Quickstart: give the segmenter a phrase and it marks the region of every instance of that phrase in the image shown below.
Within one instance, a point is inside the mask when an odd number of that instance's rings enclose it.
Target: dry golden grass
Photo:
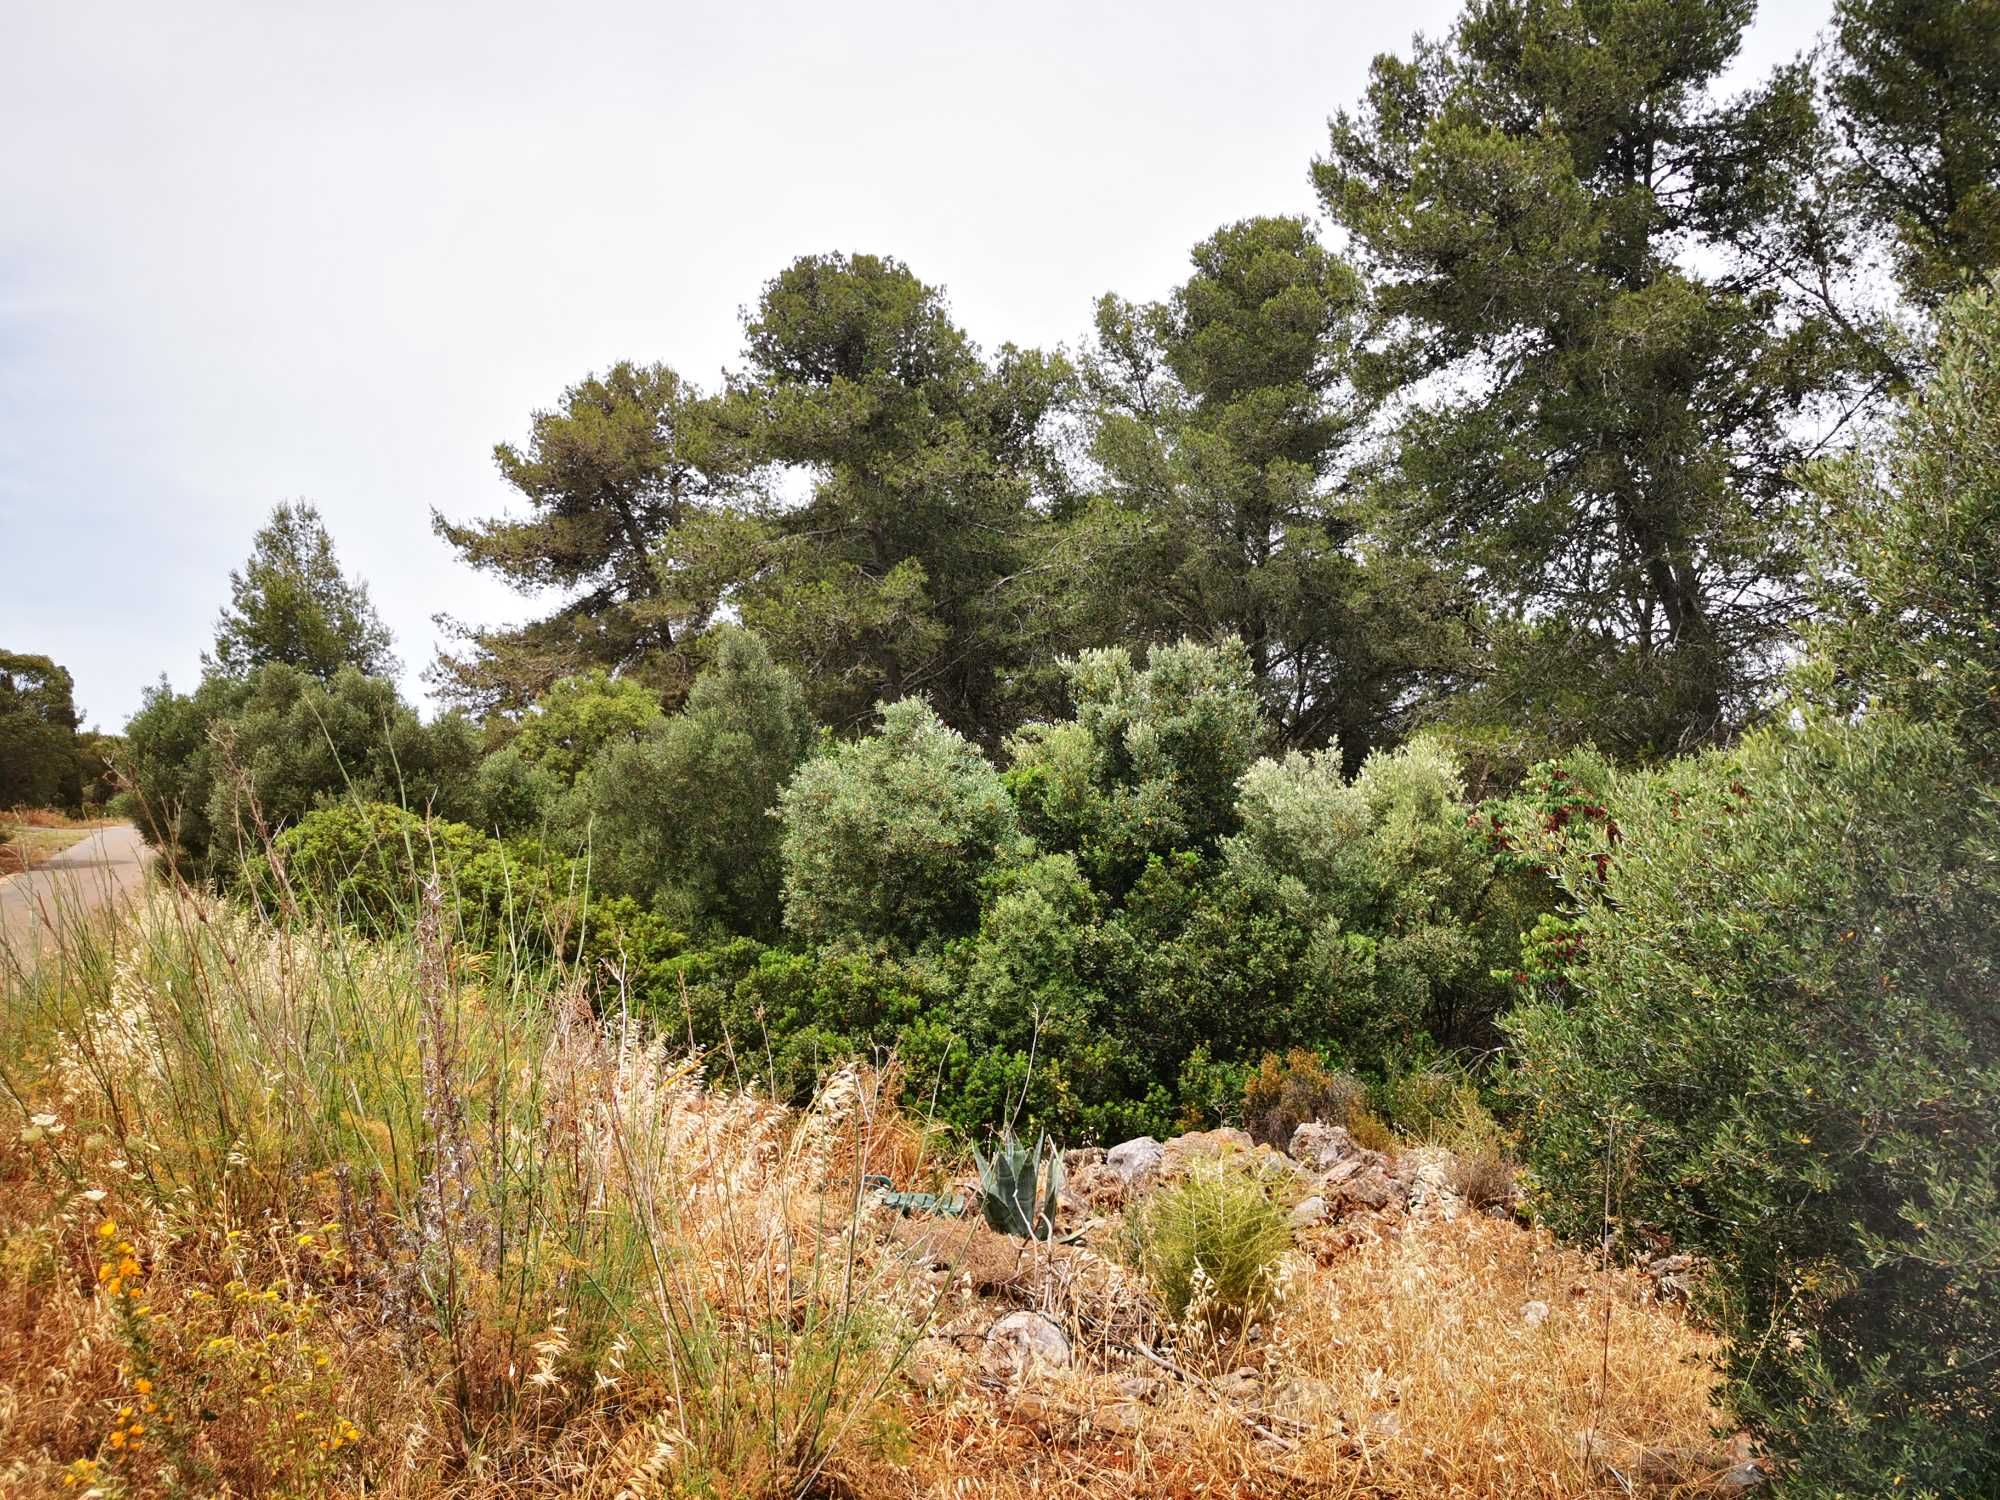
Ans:
[[[1536,1231],[1475,1215],[1448,1220],[1349,1219],[1309,1242],[1319,1261],[1291,1265],[1289,1287],[1264,1339],[1217,1349],[1174,1349],[1171,1373],[1143,1357],[1101,1349],[1092,1369],[1053,1373],[1013,1396],[983,1391],[971,1380],[969,1359],[949,1376],[950,1398],[910,1402],[911,1460],[904,1471],[873,1471],[867,1493],[948,1497],[1252,1495],[1496,1497],[1706,1493],[1718,1467],[1712,1341],[1628,1272],[1604,1274]],[[1120,1381],[1154,1382],[1135,1402]],[[1539,1301],[1550,1311],[1539,1323],[1522,1309]]]
[[[1100,1228],[1087,1251],[1017,1251],[957,1224],[920,1234],[865,1200],[864,1174],[941,1184],[959,1165],[893,1103],[893,1079],[846,1070],[802,1113],[705,1087],[695,1062],[587,1006],[574,975],[510,981],[425,929],[407,949],[347,946],[333,933],[279,931],[212,902],[161,897],[134,923],[91,930],[0,991],[0,1091],[16,1119],[0,1132],[0,1494],[443,1496],[1082,1496],[1223,1495],[1584,1496],[1628,1493],[1603,1463],[1609,1453],[1638,1491],[1679,1464],[1693,1494],[1710,1440],[1713,1344],[1627,1273],[1600,1274],[1541,1235],[1488,1218],[1350,1219],[1307,1236],[1286,1260],[1276,1309],[1246,1335],[1162,1327]],[[1004,1311],[1040,1307],[1070,1330],[1078,1366],[1013,1384],[980,1379],[979,1336]]]
[[[17,807],[0,811],[0,824],[21,827],[55,829],[91,829],[110,825],[118,820],[105,818],[76,817],[60,809]]]
[[[0,819],[0,831],[10,835],[0,846],[0,878],[34,868],[88,836],[91,826],[69,825],[24,824],[8,827],[4,819]]]

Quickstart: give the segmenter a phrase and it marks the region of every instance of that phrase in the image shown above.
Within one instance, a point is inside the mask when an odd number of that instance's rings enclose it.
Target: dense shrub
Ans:
[[[814,737],[802,690],[793,674],[774,664],[761,640],[745,631],[724,627],[715,632],[712,663],[698,676],[682,712],[657,722],[638,740],[614,742],[600,751],[579,783],[570,819],[589,843],[595,880],[668,911],[684,925],[774,938],[781,918],[781,826],[771,814],[781,790],[804,760]]]
[[[1813,474],[1823,523],[1816,563],[1822,621],[1816,635],[1815,687],[1847,706],[1858,700],[1893,708],[1913,719],[1948,725],[1979,762],[1986,782],[2000,781],[2000,284],[1989,284],[1948,304],[1940,323],[1934,377],[1918,399],[1909,400],[1884,454],[1860,452],[1821,467]]]
[[[609,745],[637,740],[660,721],[662,712],[658,695],[651,689],[628,678],[615,678],[601,669],[557,680],[522,718],[513,746],[527,764],[540,767],[562,785],[572,785],[592,757]]]
[[[271,856],[257,855],[245,871],[245,882],[267,901],[293,900],[302,912],[383,934],[409,930],[420,910],[422,885],[435,876],[461,939],[480,946],[496,943],[545,952],[566,950],[585,913],[581,868],[532,839],[507,844],[463,824],[422,818],[392,804],[343,804],[312,812],[274,838]]]
[[[919,700],[905,700],[885,708],[881,730],[859,741],[838,746],[803,767],[782,794],[785,923],[789,930],[807,943],[884,941],[909,949],[969,932],[976,922],[981,878],[1018,840],[1018,823],[999,776],[974,747]]]
[[[393,684],[346,667],[325,683],[293,667],[271,663],[238,680],[211,675],[190,695],[175,694],[164,682],[150,693],[125,735],[135,783],[134,808],[148,841],[170,850],[185,876],[227,879],[262,841],[318,808],[345,800],[388,802],[450,818],[466,810],[479,744],[471,724],[455,713],[425,725],[399,697]]]
[[[739,970],[728,964],[716,966],[707,981],[690,985],[687,1024],[695,1043],[711,1049],[716,1071],[735,1082],[757,1082],[790,1099],[809,1098],[831,1067],[856,1056],[882,1061],[919,1017],[943,1011],[949,1005],[949,989],[939,969],[881,947],[830,947],[809,954],[765,948]],[[917,1095],[930,1080],[912,1078],[912,1092]]]
[[[1899,1492],[1991,1493],[2000,1476],[1991,1356],[2000,1345],[2000,1150],[1994,1122],[2000,1109],[2000,892],[1990,836],[1993,803],[1944,734],[1873,714],[1858,723],[1819,720],[1656,773],[1616,775],[1606,791],[1616,844],[1601,821],[1544,843],[1569,905],[1559,942],[1542,935],[1522,962],[1531,993],[1507,1026],[1520,1052],[1510,1091],[1523,1108],[1541,1213],[1569,1233],[1595,1236],[1609,1172],[1617,1223],[1631,1232],[1660,1232],[1714,1260],[1741,1399],[1791,1462],[1800,1494],[1881,1493],[1882,1475],[1902,1475]]]
[[[510,836],[532,834],[568,843],[568,831],[559,821],[569,786],[552,770],[527,758],[518,740],[501,746],[481,760],[470,782],[468,819],[486,832]]]
[[[1216,648],[1189,641],[1153,649],[1143,670],[1122,647],[1091,651],[1065,663],[1075,715],[1065,723],[1032,725],[1011,741],[1007,780],[1027,831],[1046,849],[1073,853],[1095,886],[1122,893],[1154,857],[1182,851],[1209,854],[1236,825],[1237,784],[1266,735],[1258,694],[1243,645],[1233,639]]]
[[[966,971],[958,1023],[979,1059],[980,1074],[1009,1080],[1008,1088],[975,1091],[1024,1102],[1029,1118],[1069,1139],[1114,1139],[1196,1123],[1240,1098],[1242,1062],[1289,1037],[1318,1035],[1315,995],[1301,984],[1303,949],[1300,934],[1276,915],[1251,910],[1231,887],[1206,878],[1195,854],[1152,859],[1119,906],[1091,890],[1070,854],[1044,855],[1002,872],[990,883],[977,935],[957,951]]]
[[[1545,894],[1532,882],[1497,871],[1491,844],[1469,823],[1456,763],[1440,745],[1420,739],[1392,753],[1371,755],[1351,783],[1343,778],[1338,750],[1258,762],[1242,777],[1239,832],[1225,846],[1227,876],[1258,908],[1277,913],[1307,936],[1306,977],[1325,1011],[1317,1033],[1355,1063],[1379,1072],[1391,1056],[1427,1048],[1489,1044],[1491,1022],[1508,997],[1491,972],[1509,959],[1516,935]]]
[[[593,759],[619,746],[629,746],[656,728],[664,719],[656,692],[631,679],[614,677],[601,669],[558,679],[514,722],[494,717],[486,725],[489,736],[504,736],[504,741],[481,761],[471,787],[469,817],[485,830],[507,836],[533,833],[569,847],[581,841],[568,800]]]
[[[1366,1107],[1367,1085],[1350,1073],[1329,1069],[1319,1056],[1308,1049],[1295,1047],[1282,1056],[1268,1051],[1246,1081],[1242,1098],[1243,1126],[1255,1140],[1284,1150],[1300,1124],[1314,1121],[1347,1126],[1356,1112]]]

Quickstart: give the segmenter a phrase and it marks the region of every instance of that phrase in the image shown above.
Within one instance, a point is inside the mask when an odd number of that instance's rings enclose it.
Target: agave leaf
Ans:
[[[1043,1131],[1031,1151],[1009,1131],[1003,1137],[990,1159],[974,1148],[974,1158],[982,1189],[982,1212],[988,1224],[997,1232],[1028,1239],[1052,1238],[1064,1175],[1060,1153]]]

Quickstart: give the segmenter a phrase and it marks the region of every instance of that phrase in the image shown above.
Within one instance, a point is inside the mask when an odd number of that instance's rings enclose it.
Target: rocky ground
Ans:
[[[1369,1150],[1339,1126],[1304,1124],[1281,1153],[1227,1129],[1069,1153],[1061,1229],[1073,1242],[1034,1246],[969,1221],[894,1215],[885,1232],[918,1259],[940,1293],[935,1319],[908,1359],[914,1462],[896,1484],[912,1493],[1103,1494],[1141,1482],[1145,1493],[1498,1495],[1733,1494],[1763,1480],[1746,1438],[1718,1440],[1710,1403],[1714,1346],[1685,1314],[1691,1264],[1683,1257],[1605,1271],[1522,1224],[1507,1201],[1475,1207],[1453,1185],[1465,1176],[1440,1149]],[[1248,1326],[1227,1333],[1171,1323],[1130,1265],[1122,1230],[1131,1211],[1196,1163],[1212,1161],[1282,1179],[1295,1239],[1274,1308]],[[951,1488],[939,1452],[965,1461]]]

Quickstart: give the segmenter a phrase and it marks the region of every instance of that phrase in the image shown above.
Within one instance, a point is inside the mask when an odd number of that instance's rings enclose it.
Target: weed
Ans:
[[[1176,1319],[1200,1318],[1239,1327],[1267,1305],[1276,1286],[1279,1259],[1292,1243],[1286,1208],[1276,1181],[1224,1159],[1192,1165],[1185,1174],[1155,1194],[1136,1215],[1131,1226],[1132,1248],[1137,1264],[1151,1282],[1164,1307]]]

